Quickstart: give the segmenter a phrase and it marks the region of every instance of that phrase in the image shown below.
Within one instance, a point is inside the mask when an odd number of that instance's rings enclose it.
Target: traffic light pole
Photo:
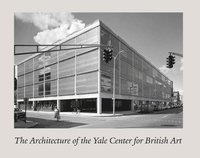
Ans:
[[[178,56],[183,57],[183,54],[173,52],[169,52],[170,54]]]
[[[100,47],[105,47],[112,48],[112,46],[99,44],[47,44],[45,45],[14,45],[14,55],[21,55],[34,54],[41,53],[62,51],[68,50],[81,49],[85,48]],[[36,49],[36,51],[26,52],[20,53],[16,53],[16,48],[18,47],[35,47]],[[47,50],[42,50],[45,49],[47,47],[51,47],[51,48],[52,49]],[[54,48],[54,47],[58,47],[58,49],[54,50],[52,48]],[[68,46],[72,48],[63,48],[61,47],[65,47]],[[45,47],[42,49],[40,49],[40,47]]]
[[[167,52],[169,53],[169,57],[165,59],[167,59],[167,61],[166,65],[167,63],[166,67],[169,68],[173,68],[173,66],[175,63],[175,56],[183,57],[183,54],[172,52]]]
[[[117,55],[114,57],[113,56],[114,61],[113,70],[113,99],[112,97],[113,101],[113,115],[115,115],[115,77],[116,79],[115,75],[115,71],[116,67],[115,69],[116,61],[116,60],[120,53],[124,52],[124,50],[120,51],[119,51]]]

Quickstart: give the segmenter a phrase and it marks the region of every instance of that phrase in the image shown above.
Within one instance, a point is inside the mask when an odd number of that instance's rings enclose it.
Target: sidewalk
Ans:
[[[14,128],[32,128],[38,125],[38,123],[37,122],[27,121],[26,120],[26,124],[23,120],[19,120],[16,122],[14,122]]]
[[[60,112],[61,117],[62,116],[66,116],[81,117],[114,117],[118,116],[133,115],[138,114],[138,112],[134,111],[119,111],[121,112],[116,112],[114,116],[112,112],[110,113],[105,113],[99,114],[95,113],[79,112],[81,113],[71,112]],[[29,113],[37,113],[50,114],[54,114],[54,112],[52,111],[26,111]]]

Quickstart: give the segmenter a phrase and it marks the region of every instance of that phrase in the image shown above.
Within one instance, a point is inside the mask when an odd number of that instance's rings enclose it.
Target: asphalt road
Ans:
[[[115,116],[110,116],[112,115],[105,117],[89,116],[77,114],[61,114],[61,120],[58,122],[55,120],[53,112],[28,112],[27,115],[27,120],[38,122],[38,125],[34,128],[182,128],[183,126],[183,112],[182,108],[175,108],[177,109],[172,109],[156,112],[149,114],[134,114]]]

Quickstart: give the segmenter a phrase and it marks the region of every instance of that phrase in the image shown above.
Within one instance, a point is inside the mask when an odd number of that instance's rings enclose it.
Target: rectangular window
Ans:
[[[46,73],[45,76],[45,80],[50,80],[51,78],[51,73],[49,72],[50,73]]]
[[[50,82],[46,83],[45,84],[45,95],[50,95],[51,90],[51,86]]]
[[[43,93],[44,89],[43,84],[38,85],[39,87],[38,88],[38,92],[39,96],[43,96]]]
[[[44,81],[44,74],[42,74],[38,76],[39,80],[39,82]]]

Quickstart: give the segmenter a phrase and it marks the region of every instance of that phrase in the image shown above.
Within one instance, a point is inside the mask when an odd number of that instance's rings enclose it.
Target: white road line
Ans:
[[[169,115],[166,115],[161,118],[165,118]]]

